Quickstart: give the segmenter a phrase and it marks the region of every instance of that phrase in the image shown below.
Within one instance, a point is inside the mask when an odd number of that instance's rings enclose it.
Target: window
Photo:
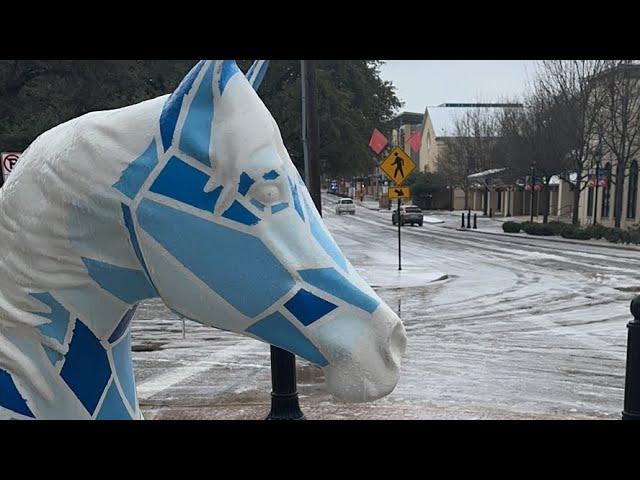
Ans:
[[[638,194],[638,163],[635,159],[631,164],[629,175],[628,187],[627,210],[627,219],[634,219],[636,216],[636,210]]]
[[[594,188],[588,188],[587,211],[587,215],[589,216],[593,216],[593,211],[594,195],[593,190],[594,192]]]
[[[610,213],[610,207],[611,185],[611,163],[607,163],[605,166],[605,173],[604,177],[607,182],[606,184],[607,186],[603,188],[603,193],[601,217],[609,217]]]

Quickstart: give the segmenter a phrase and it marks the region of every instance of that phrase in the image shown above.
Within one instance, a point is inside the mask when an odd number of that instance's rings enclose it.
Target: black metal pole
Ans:
[[[474,213],[474,218],[473,229],[477,229],[477,214]]]
[[[640,296],[637,296],[631,303],[630,309],[634,319],[627,324],[628,330],[626,369],[624,408],[622,415],[622,420],[640,420]]]
[[[595,185],[594,184],[595,194],[594,202],[593,209],[594,207],[593,220],[594,227],[597,223],[597,215],[598,199],[598,195],[599,169],[600,163],[598,162],[596,166]]]
[[[465,214],[466,213],[462,212],[462,227],[460,228],[465,228]]]
[[[483,216],[487,216],[488,208],[488,187],[485,186],[485,189],[483,193]]]
[[[400,271],[402,270],[401,263],[401,208],[401,200],[399,196],[398,199],[398,208],[397,212],[398,228],[398,270]]]

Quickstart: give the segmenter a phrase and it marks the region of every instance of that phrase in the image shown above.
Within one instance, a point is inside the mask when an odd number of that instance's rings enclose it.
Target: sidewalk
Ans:
[[[470,228],[466,228],[467,211],[465,213],[465,228],[462,228],[462,211],[445,212],[441,211],[427,212],[432,216],[438,216],[446,218],[445,223],[437,225],[440,227],[461,231],[499,236],[524,238],[534,240],[540,240],[587,246],[591,246],[640,252],[640,246],[611,243],[604,239],[596,240],[580,240],[566,239],[560,236],[542,236],[530,235],[524,232],[516,233],[507,233],[503,231],[502,226],[505,221],[513,221],[521,223],[530,219],[530,217],[484,217],[481,211],[471,211],[471,225],[473,228],[473,218],[474,212],[477,216],[477,229]]]

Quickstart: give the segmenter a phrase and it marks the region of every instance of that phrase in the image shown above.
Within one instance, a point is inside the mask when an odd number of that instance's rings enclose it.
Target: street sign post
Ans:
[[[398,271],[402,270],[401,263],[401,221],[400,217],[401,213],[401,198],[409,198],[409,188],[405,187],[401,187],[405,180],[413,171],[416,167],[416,164],[404,150],[397,145],[380,165],[380,169],[393,181],[395,182],[395,186],[389,186],[388,194],[390,199],[397,198],[397,213],[396,215],[398,227]]]

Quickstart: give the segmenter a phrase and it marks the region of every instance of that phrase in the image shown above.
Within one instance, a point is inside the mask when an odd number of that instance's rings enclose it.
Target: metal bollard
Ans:
[[[489,211],[489,217],[492,218],[492,208],[490,208]]]
[[[474,213],[474,220],[473,229],[477,229],[477,214]]]
[[[467,217],[467,223],[466,227],[467,229],[471,228],[470,212],[469,214],[468,212]]]
[[[461,228],[465,228],[465,214],[463,211],[462,216],[462,224]]]
[[[622,420],[640,420],[640,296],[638,296],[631,302],[630,309],[634,319],[627,324],[628,332],[625,387],[624,408],[622,415]]]
[[[305,420],[305,416],[300,409],[296,383],[295,356],[289,352],[271,345],[272,394],[271,392],[271,409],[266,419],[269,420]]]

